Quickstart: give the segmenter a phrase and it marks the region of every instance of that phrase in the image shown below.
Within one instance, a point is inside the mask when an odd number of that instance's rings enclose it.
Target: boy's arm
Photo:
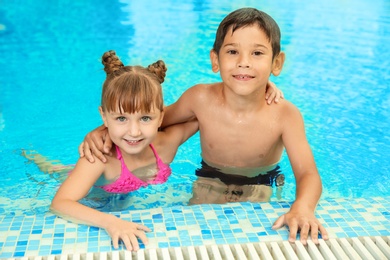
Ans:
[[[288,226],[290,230],[289,241],[295,241],[299,229],[300,231],[300,240],[305,245],[310,231],[313,242],[318,243],[318,232],[320,231],[323,238],[327,240],[327,232],[320,222],[316,218],[314,213],[322,192],[322,186],[320,177],[315,163],[314,158],[305,134],[303,119],[298,109],[289,102],[285,111],[282,129],[282,139],[294,173],[296,181],[296,199],[290,210],[276,221],[273,228],[279,228],[284,225]]]
[[[86,196],[90,189],[101,175],[105,168],[103,163],[98,161],[92,164],[84,158],[80,158],[72,172],[58,190],[52,202],[50,209],[56,214],[64,218],[74,222],[104,228],[112,238],[114,247],[118,249],[118,240],[121,239],[129,250],[136,250],[139,248],[137,240],[138,236],[144,243],[148,242],[144,231],[150,231],[147,227],[138,224],[125,221],[120,219],[113,215],[101,212],[81,204],[78,201]]]
[[[177,124],[167,127],[163,130],[164,134],[164,143],[169,143],[168,147],[170,147],[172,151],[172,152],[176,153],[178,147],[186,141],[198,131],[198,120],[194,119],[187,122]]]
[[[179,99],[174,103],[164,108],[165,113],[161,127],[162,128],[179,123],[187,122],[196,118],[196,116],[192,108],[195,104],[200,94],[200,85],[194,86],[185,91]]]
[[[169,143],[174,144],[178,147],[186,141],[193,135],[198,131],[198,121],[195,119],[193,119],[189,121],[184,123],[176,124],[172,126],[166,128],[164,131],[167,135],[167,139]]]
[[[159,155],[165,163],[171,163],[173,160],[178,150],[179,146],[189,139],[192,135],[196,133],[198,129],[198,124],[197,120],[193,120],[186,122],[177,124],[167,127],[158,133],[158,140],[155,140],[154,145],[159,150]]]

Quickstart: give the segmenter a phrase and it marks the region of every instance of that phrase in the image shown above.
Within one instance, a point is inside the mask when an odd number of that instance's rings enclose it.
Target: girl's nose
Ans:
[[[131,136],[135,137],[141,135],[141,131],[138,123],[131,123],[128,130],[128,134]]]

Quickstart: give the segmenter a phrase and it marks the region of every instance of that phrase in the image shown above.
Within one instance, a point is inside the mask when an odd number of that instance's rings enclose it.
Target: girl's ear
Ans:
[[[109,127],[107,125],[107,121],[106,116],[101,106],[99,106],[99,112],[102,118],[103,122],[106,127]]]
[[[160,118],[158,126],[161,127],[161,123],[162,124],[165,112],[165,106],[162,112],[161,110],[161,113]]]
[[[281,51],[274,59],[272,66],[272,71],[271,71],[274,76],[278,76],[281,73],[282,69],[285,59],[285,53]]]
[[[212,71],[215,73],[216,73],[220,70],[219,69],[218,54],[212,49],[210,52],[210,59],[212,67]]]

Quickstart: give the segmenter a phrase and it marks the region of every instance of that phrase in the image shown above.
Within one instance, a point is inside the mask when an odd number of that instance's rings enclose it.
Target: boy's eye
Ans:
[[[116,118],[116,120],[122,122],[126,121],[126,117],[122,116],[120,116]]]
[[[141,116],[141,121],[144,122],[149,122],[151,119],[151,117],[147,116],[143,116],[142,118]]]
[[[238,53],[236,50],[230,50],[226,53],[234,55]]]
[[[256,56],[262,55],[262,52],[260,51],[256,51],[252,53]]]

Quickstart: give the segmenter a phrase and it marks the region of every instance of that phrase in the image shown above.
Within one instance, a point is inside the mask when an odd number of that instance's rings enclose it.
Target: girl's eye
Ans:
[[[147,122],[151,121],[151,117],[147,116],[143,116],[142,118],[141,116],[141,121],[143,122]]]
[[[234,55],[238,53],[236,50],[230,50],[226,53]]]
[[[116,120],[122,122],[126,121],[126,117],[122,116],[120,116],[116,118]]]

